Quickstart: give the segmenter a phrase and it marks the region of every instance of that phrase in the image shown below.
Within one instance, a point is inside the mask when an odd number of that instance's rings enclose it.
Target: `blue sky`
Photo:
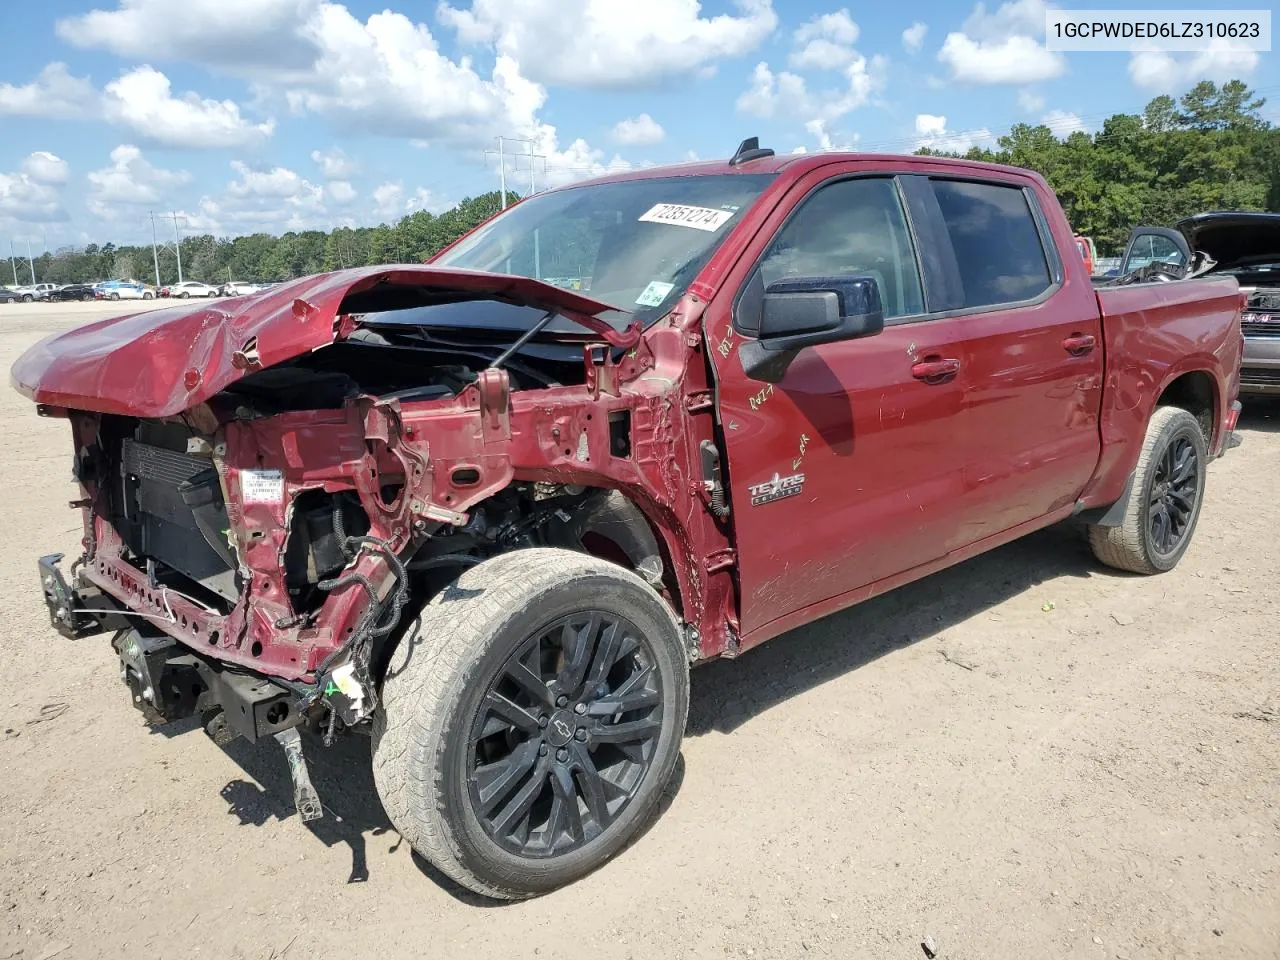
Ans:
[[[1047,121],[1060,133],[1094,128],[1111,113],[1135,111],[1160,92],[1178,95],[1199,79],[1243,78],[1264,94],[1280,94],[1273,54],[1226,50],[1200,54],[1050,53],[1043,48],[1044,0],[980,4],[915,0],[875,5],[801,0],[387,0],[49,0],[9,5],[0,71],[0,250],[10,238],[39,249],[96,241],[132,242],[150,238],[148,211],[177,210],[185,231],[233,234],[388,222],[416,209],[436,210],[497,186],[496,136],[532,139],[537,186],[555,185],[615,168],[728,155],[744,136],[755,135],[780,152],[845,148],[909,151],[922,144],[955,149],[991,142],[1014,123]],[[529,187],[529,160],[508,159],[509,183]]]

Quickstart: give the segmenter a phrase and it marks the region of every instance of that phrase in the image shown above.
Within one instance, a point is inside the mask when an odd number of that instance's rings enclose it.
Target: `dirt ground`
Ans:
[[[666,810],[643,838],[604,869],[568,889],[529,903],[493,906],[448,887],[398,839],[374,795],[366,739],[310,750],[317,787],[333,814],[308,830],[292,811],[283,756],[274,743],[219,749],[192,725],[148,731],[128,700],[106,637],[68,643],[49,628],[34,569],[38,553],[78,550],[66,424],[39,420],[27,400],[0,390],[0,676],[0,958],[181,957],[244,958],[558,957],[919,958],[928,935],[942,958],[1260,958],[1280,956],[1280,506],[1280,404],[1247,405],[1241,446],[1210,468],[1209,494],[1194,544],[1175,573],[1145,580],[1101,569],[1070,530],[1050,530],[788,635],[744,657],[697,669],[683,762]],[[0,307],[0,362],[4,369],[38,336],[109,312],[103,305],[56,306]]]

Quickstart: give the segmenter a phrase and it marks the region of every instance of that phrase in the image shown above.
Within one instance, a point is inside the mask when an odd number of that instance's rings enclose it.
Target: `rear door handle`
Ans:
[[[1091,335],[1082,335],[1076,334],[1065,338],[1062,342],[1064,349],[1073,356],[1079,356],[1084,355],[1092,351],[1096,345],[1096,338]]]
[[[914,363],[911,368],[912,376],[917,379],[931,383],[940,383],[955,376],[960,371],[960,361],[956,359],[934,357]]]

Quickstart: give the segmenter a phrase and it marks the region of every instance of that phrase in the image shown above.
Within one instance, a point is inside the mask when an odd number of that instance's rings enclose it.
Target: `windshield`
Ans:
[[[633,180],[589,185],[533,196],[492,220],[431,263],[438,265],[526,276],[585,293],[649,322],[669,311],[735,224],[774,177],[770,174],[722,174]]]

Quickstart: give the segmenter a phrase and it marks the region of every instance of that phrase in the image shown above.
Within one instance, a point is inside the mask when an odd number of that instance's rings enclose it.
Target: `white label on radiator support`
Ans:
[[[240,489],[242,502],[248,504],[279,504],[283,502],[284,494],[283,476],[281,470],[247,469],[240,471]]]

